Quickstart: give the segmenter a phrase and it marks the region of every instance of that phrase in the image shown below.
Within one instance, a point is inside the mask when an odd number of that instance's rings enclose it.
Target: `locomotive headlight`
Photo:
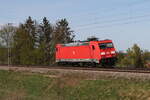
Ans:
[[[105,52],[101,52],[101,55],[105,55]]]
[[[111,54],[115,54],[115,51],[111,51]]]

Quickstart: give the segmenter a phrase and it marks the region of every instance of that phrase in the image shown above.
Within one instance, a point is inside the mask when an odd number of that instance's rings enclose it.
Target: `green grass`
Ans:
[[[60,77],[56,78],[52,78],[48,77],[43,74],[33,73],[22,72],[6,71],[2,71],[1,69],[0,74],[0,100],[150,100],[150,80],[123,79],[117,78],[119,79],[107,78],[101,78],[97,80],[87,80],[87,76],[76,74],[71,74],[61,75]],[[56,72],[55,75],[57,74]]]

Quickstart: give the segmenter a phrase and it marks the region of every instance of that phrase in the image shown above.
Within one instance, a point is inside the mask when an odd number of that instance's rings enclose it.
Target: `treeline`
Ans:
[[[129,48],[125,53],[123,52],[118,52],[118,61],[117,66],[120,67],[130,67],[137,68],[150,67],[150,52],[146,50],[145,51],[141,50],[141,48],[136,44],[134,44],[133,47]]]
[[[75,41],[74,38],[75,37],[74,32],[70,27],[68,22],[66,19],[62,19],[57,21],[53,25],[45,16],[41,21],[41,23],[38,22],[30,17],[28,17],[24,23],[20,23],[19,26],[14,26],[14,25],[10,23],[6,25],[3,26],[0,30],[0,64],[22,65],[51,65],[55,64],[55,45],[58,43],[67,43]],[[141,49],[136,43],[134,46],[128,49],[125,53],[123,52],[118,52],[118,61],[116,65],[116,66],[121,67],[141,67],[139,68],[146,67],[150,67],[150,52],[141,50]],[[91,41],[98,40],[98,38],[94,36],[92,37],[87,38],[87,41]]]
[[[73,41],[75,36],[74,33],[69,26],[69,24],[67,20],[66,19],[62,19],[58,21],[54,24],[50,23],[48,19],[45,16],[43,19],[41,23],[39,23],[35,20],[34,20],[30,17],[27,18],[25,22],[20,24],[18,27],[14,26],[10,23],[9,24],[2,27],[0,31],[0,64],[9,64],[7,63],[14,65],[49,65],[54,64],[55,58],[55,45],[58,43],[68,43]]]

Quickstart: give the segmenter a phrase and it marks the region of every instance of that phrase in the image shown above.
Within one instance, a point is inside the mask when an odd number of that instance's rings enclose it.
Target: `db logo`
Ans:
[[[75,51],[73,51],[73,55],[75,55]]]

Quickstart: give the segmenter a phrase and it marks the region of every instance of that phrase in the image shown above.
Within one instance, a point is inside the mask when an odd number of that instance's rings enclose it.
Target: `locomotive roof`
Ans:
[[[85,45],[89,45],[89,42],[74,42],[74,43],[62,44],[64,46],[78,46]]]
[[[66,46],[78,46],[85,45],[89,45],[90,42],[96,42],[100,43],[105,42],[111,42],[113,40],[110,40],[106,39],[108,40],[104,40],[94,41],[82,41],[74,42],[65,44],[61,44],[59,45]]]

